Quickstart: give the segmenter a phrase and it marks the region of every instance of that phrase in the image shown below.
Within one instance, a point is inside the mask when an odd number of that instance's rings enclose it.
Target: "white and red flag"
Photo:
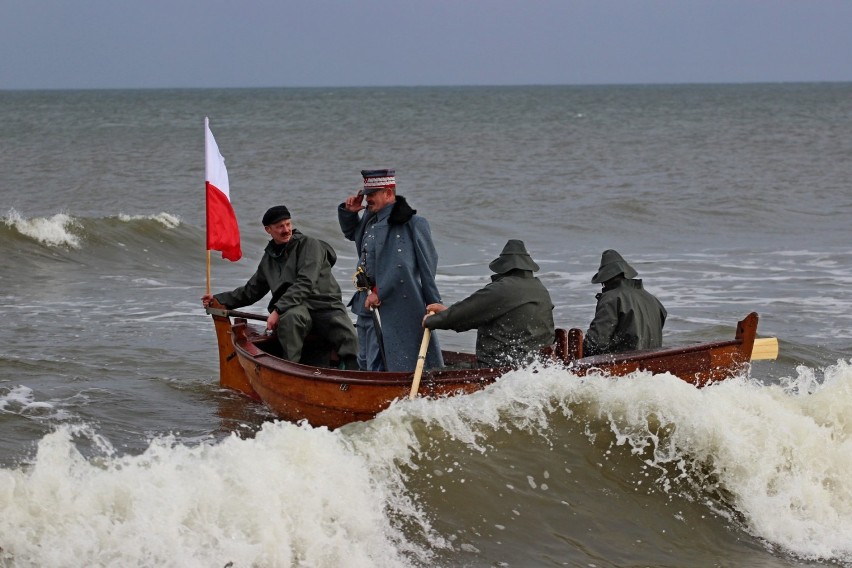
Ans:
[[[218,146],[209,127],[209,120],[205,116],[205,152],[206,196],[207,250],[221,251],[222,257],[231,261],[238,261],[241,257],[240,236],[237,220],[230,199],[228,175],[224,160],[219,151]]]

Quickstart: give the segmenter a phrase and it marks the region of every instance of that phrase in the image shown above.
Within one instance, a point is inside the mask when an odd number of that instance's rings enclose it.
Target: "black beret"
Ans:
[[[262,219],[262,224],[265,226],[269,226],[277,223],[280,221],[291,218],[289,210],[284,205],[280,205],[269,208],[264,215]]]

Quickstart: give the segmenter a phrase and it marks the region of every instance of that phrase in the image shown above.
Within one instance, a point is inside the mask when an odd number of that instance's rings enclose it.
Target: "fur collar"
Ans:
[[[411,208],[404,197],[400,195],[396,195],[396,199],[388,219],[388,225],[401,225],[406,223],[416,214],[416,210]]]

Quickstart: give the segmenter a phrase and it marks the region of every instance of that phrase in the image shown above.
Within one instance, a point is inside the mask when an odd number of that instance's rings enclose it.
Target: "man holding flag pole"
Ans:
[[[300,362],[305,337],[312,332],[320,336],[336,350],[342,368],[357,370],[358,341],[354,326],[341,299],[341,290],[331,271],[338,257],[329,244],[303,234],[293,227],[290,211],[283,204],[269,208],[261,219],[264,229],[271,238],[265,249],[255,274],[241,287],[214,295],[210,293],[210,250],[220,250],[224,259],[236,260],[241,257],[239,234],[227,190],[228,184],[225,166],[205,119],[207,167],[207,230],[208,266],[207,290],[201,302],[207,308],[215,301],[231,310],[255,303],[271,292],[272,297],[268,305],[267,332],[276,331],[284,359]]]

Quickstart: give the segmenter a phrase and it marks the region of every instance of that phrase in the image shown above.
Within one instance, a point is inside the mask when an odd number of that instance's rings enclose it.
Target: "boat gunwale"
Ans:
[[[231,332],[234,348],[240,357],[255,364],[298,379],[354,385],[395,386],[410,384],[413,379],[413,372],[382,372],[327,368],[301,364],[286,360],[261,349],[258,344],[271,340],[269,336],[258,332],[259,328],[249,325],[245,320],[238,318],[232,324]],[[733,339],[612,354],[595,355],[567,361],[558,359],[542,360],[545,365],[559,367],[571,372],[586,372],[601,367],[609,367],[634,364],[639,366],[646,361],[686,356],[696,353],[713,352],[732,348],[742,353],[744,363],[748,363],[750,355],[744,347],[745,339],[742,324],[750,319],[751,314],[738,323],[738,334]],[[434,369],[423,373],[423,381],[437,385],[491,382],[514,369],[508,367],[500,368]],[[756,331],[756,322],[750,335]]]
[[[700,352],[713,351],[730,347],[740,348],[743,344],[743,339],[737,338],[729,340],[723,340],[680,346],[665,347],[636,351],[613,354],[604,354],[584,357],[571,362],[565,366],[570,370],[573,366],[584,367],[594,367],[602,363],[608,365],[635,362],[654,359],[666,358]]]
[[[311,366],[287,360],[260,349],[257,344],[266,341],[266,336],[258,333],[239,333],[235,328],[242,325],[253,331],[253,327],[239,322],[233,324],[232,331],[233,344],[238,356],[257,365],[303,380],[312,380],[342,384],[376,386],[401,386],[410,385],[413,379],[413,372],[398,372],[349,370]],[[422,381],[437,384],[461,384],[491,381],[511,370],[510,368],[469,368],[467,369],[435,369],[424,372]]]

